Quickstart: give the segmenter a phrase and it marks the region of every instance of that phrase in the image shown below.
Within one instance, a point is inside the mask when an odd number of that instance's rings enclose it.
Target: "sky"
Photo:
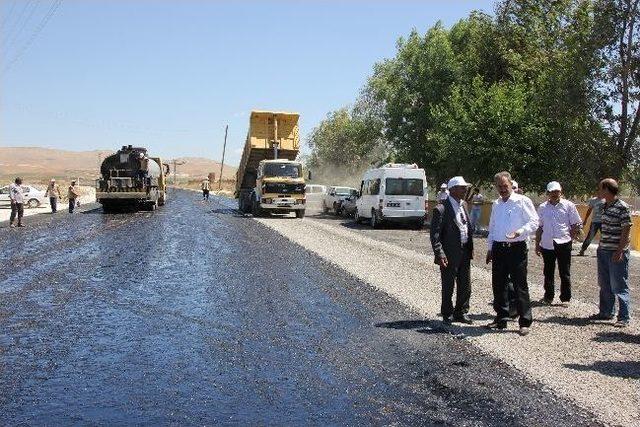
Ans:
[[[492,14],[495,1],[359,0],[288,1],[122,0],[0,0],[0,147],[33,146],[72,150],[116,149],[123,145],[146,146],[152,154],[168,158],[191,156],[221,159],[225,125],[229,126],[226,163],[238,165],[248,126],[249,111],[257,109],[300,112],[300,129],[303,139],[329,112],[353,103],[377,62],[395,55],[397,40],[415,28],[421,33],[440,20],[448,27],[477,9]]]

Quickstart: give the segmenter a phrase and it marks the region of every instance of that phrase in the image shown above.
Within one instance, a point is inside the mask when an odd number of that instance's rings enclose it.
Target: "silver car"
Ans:
[[[39,190],[34,187],[26,185],[22,186],[25,203],[25,207],[31,208],[35,208],[47,203],[48,203],[48,199],[45,196],[45,191]],[[9,185],[4,187],[0,188],[0,206],[10,206]]]

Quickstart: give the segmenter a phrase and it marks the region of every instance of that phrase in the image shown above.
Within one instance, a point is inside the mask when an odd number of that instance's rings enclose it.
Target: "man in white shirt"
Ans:
[[[209,199],[210,186],[210,182],[208,178],[206,178],[202,181],[201,185],[201,189],[203,193],[203,201],[208,201]]]
[[[9,188],[9,195],[11,207],[10,221],[9,221],[11,229],[15,227],[14,222],[17,215],[17,227],[24,227],[22,221],[24,210],[24,198],[22,186],[21,185],[23,180],[19,177],[17,177],[14,182]]]
[[[486,327],[505,330],[509,316],[508,288],[509,276],[512,280],[517,297],[517,309],[519,317],[520,335],[527,335],[532,321],[531,307],[527,279],[528,251],[527,243],[529,235],[533,234],[538,228],[538,216],[532,202],[528,197],[513,192],[511,176],[509,172],[500,172],[494,176],[495,185],[500,197],[493,203],[489,226],[488,247],[486,263],[492,262],[492,284],[496,319]]]
[[[536,254],[543,257],[544,265],[544,286],[545,294],[542,303],[548,305],[552,304],[554,297],[554,285],[555,265],[557,260],[561,283],[560,292],[560,300],[563,306],[568,306],[571,296],[570,272],[572,243],[573,239],[580,230],[582,222],[580,216],[574,203],[563,198],[561,185],[556,181],[552,181],[547,186],[548,201],[543,202],[538,208],[539,222],[539,227],[536,233]]]

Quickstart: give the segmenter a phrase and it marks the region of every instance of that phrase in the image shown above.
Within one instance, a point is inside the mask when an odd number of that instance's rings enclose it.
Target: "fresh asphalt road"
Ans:
[[[169,204],[155,212],[104,215],[99,209],[76,214],[42,215],[28,218],[26,229],[8,229],[5,222],[0,230],[0,405],[3,424],[155,424],[303,425],[308,424],[487,425],[595,425],[591,415],[527,380],[520,373],[475,349],[469,342],[443,332],[436,322],[425,321],[396,301],[310,253],[248,217],[239,216],[228,199],[214,198],[207,204],[200,201],[197,193],[173,190]],[[301,221],[291,218],[292,228]]]

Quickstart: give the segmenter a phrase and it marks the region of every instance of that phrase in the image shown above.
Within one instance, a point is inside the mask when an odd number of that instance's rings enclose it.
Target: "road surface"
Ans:
[[[593,414],[564,398],[495,357],[489,355],[394,298],[295,243],[258,221],[238,214],[227,199],[213,197],[209,203],[200,202],[198,193],[172,190],[169,204],[155,212],[104,215],[99,208],[80,213],[31,217],[25,229],[0,228],[0,359],[0,409],[4,424],[170,424],[301,425],[310,424],[483,425],[599,425]],[[299,227],[305,220],[290,219],[290,227]]]

